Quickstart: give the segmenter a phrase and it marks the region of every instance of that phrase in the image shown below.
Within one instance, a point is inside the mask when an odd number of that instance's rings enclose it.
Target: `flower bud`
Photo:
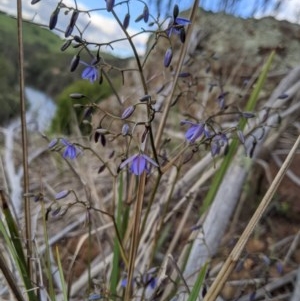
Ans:
[[[71,26],[70,23],[67,27],[67,28],[65,32],[65,36],[66,38],[70,36],[72,33],[74,26]]]
[[[185,30],[186,29],[182,28],[180,30],[180,35],[179,36],[182,43],[184,43],[186,38],[186,35]]]
[[[124,30],[125,29],[127,29],[129,25],[130,19],[130,15],[131,14],[127,13],[124,18],[123,23]]]
[[[135,22],[139,22],[140,21],[144,18],[144,15],[142,14],[138,16],[135,20]]]
[[[127,123],[125,123],[122,128],[122,131],[121,132],[123,136],[125,136],[129,134],[130,127],[129,126]]]
[[[169,47],[166,52],[164,58],[164,65],[165,67],[169,67],[170,64],[172,59],[173,54],[172,49],[173,48]]]
[[[55,195],[55,199],[58,200],[62,199],[69,195],[71,191],[69,190],[64,190],[60,192]]]
[[[62,45],[60,49],[62,50],[60,51],[64,51],[71,45],[72,41],[70,38],[68,41],[67,39],[63,45]]]
[[[58,139],[56,138],[52,140],[51,140],[49,144],[48,145],[49,150],[50,149],[54,148],[57,144],[58,143]]]
[[[174,20],[178,17],[179,13],[179,8],[177,4],[176,4],[173,9],[173,18]]]
[[[79,36],[75,35],[74,37],[74,41],[78,42],[76,43],[81,43],[82,45],[83,41]]]
[[[248,119],[251,118],[255,117],[255,114],[250,112],[242,112],[242,115],[243,117]]]
[[[140,102],[146,102],[150,100],[151,100],[151,96],[147,94],[147,95],[144,96],[139,99]]]
[[[79,11],[75,10],[74,10],[71,17],[70,22],[70,26],[73,27],[75,26],[77,20],[79,15]]]
[[[68,96],[70,96],[70,98],[75,99],[81,99],[85,97],[86,96],[80,93],[72,93]]]
[[[31,3],[33,5],[39,2],[41,0],[32,0]]]
[[[135,106],[130,106],[126,108],[123,113],[121,117],[121,119],[126,119],[130,117],[133,113],[135,110]]]
[[[102,164],[98,170],[98,174],[99,174],[105,170],[106,166],[104,163],[103,166]]]
[[[80,58],[79,54],[78,54],[74,56],[71,62],[70,68],[70,72],[74,72],[78,66],[80,59]]]
[[[143,11],[143,18],[145,23],[147,23],[149,19],[149,10],[147,5],[145,5]]]
[[[58,19],[58,15],[60,11],[60,9],[58,6],[53,12],[50,17],[49,24],[49,28],[50,30],[54,29],[57,23]]]
[[[111,12],[114,6],[115,1],[113,0],[106,0],[106,7],[108,12]]]

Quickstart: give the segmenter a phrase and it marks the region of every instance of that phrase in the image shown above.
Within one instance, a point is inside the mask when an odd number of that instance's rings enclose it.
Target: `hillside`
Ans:
[[[27,86],[31,86],[39,90],[43,91],[54,99],[56,99],[60,93],[72,83],[80,79],[80,72],[70,73],[69,68],[73,56],[77,52],[71,47],[63,52],[60,49],[63,42],[58,36],[47,29],[24,21],[23,29],[25,70],[25,81]],[[0,41],[1,45],[0,54],[0,87],[1,91],[0,102],[1,109],[0,116],[1,124],[4,124],[14,116],[18,114],[18,63],[17,20],[2,13],[0,13]],[[105,58],[108,62],[114,62],[118,59],[118,63],[125,64],[127,60],[122,60],[107,54],[103,54]]]

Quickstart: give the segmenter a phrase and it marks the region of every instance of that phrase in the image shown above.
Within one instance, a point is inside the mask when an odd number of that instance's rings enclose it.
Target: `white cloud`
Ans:
[[[125,37],[118,24],[110,17],[94,12],[89,15],[90,17],[86,14],[80,14],[76,24],[81,31],[85,29],[84,36],[85,39],[90,42],[101,43],[106,43],[116,39],[121,39]],[[51,14],[55,9],[58,1],[41,1],[34,5],[31,5],[31,0],[22,1],[22,13],[24,18],[35,22],[44,26],[48,26],[49,21]],[[113,43],[112,45],[114,49],[113,53],[124,57],[133,55],[128,42],[128,41],[123,40],[117,43]],[[57,28],[54,32],[58,34],[62,37],[70,19],[70,14],[64,15],[65,9],[62,9],[59,15]],[[17,12],[16,5],[16,1],[5,0],[1,0],[0,5],[0,10],[5,12],[8,14],[15,16]],[[137,48],[139,54],[143,54],[145,50],[145,46],[149,35],[143,34],[135,37],[134,42]],[[90,9],[84,4],[78,2],[78,7],[81,11]],[[74,4],[74,0],[64,0],[64,4],[72,7]],[[138,31],[130,27],[128,31],[132,35]],[[103,50],[111,51],[111,47],[104,47]],[[73,34],[80,34],[75,28]]]

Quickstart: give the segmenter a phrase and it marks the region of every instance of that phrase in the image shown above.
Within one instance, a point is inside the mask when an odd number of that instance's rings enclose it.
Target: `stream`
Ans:
[[[22,205],[23,199],[22,194],[23,180],[22,182],[23,172],[22,163],[18,168],[15,164],[14,151],[14,147],[19,147],[19,140],[17,145],[15,142],[16,139],[21,140],[21,126],[20,117],[18,117],[7,126],[0,129],[4,137],[4,149],[1,158],[3,185],[6,192],[8,187],[10,200],[14,206],[14,209],[18,217],[22,210]],[[29,87],[25,88],[25,94],[29,104],[29,107],[26,113],[27,129],[29,135],[32,132],[44,132],[50,125],[51,121],[55,115],[56,107],[52,99],[42,92]]]

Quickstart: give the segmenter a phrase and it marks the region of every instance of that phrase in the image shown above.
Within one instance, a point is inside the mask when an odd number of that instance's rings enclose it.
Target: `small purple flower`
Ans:
[[[135,154],[121,163],[120,168],[121,169],[125,167],[126,165],[130,163],[130,171],[134,174],[138,176],[140,176],[145,170],[148,174],[150,170],[149,165],[149,163],[157,167],[158,167],[158,164],[152,159],[146,155],[144,154]]]
[[[205,123],[201,123],[203,122],[197,124],[187,120],[183,120],[182,122],[181,120],[181,125],[185,125],[186,124],[190,125],[189,129],[187,130],[185,134],[185,138],[191,143],[193,143],[204,134],[208,139],[210,136],[210,134],[206,126],[205,127]]]
[[[86,67],[83,71],[81,76],[83,80],[84,79],[88,80],[92,83],[94,83],[99,77],[99,73],[98,69],[95,65],[91,64],[88,64],[83,61],[81,61],[79,62],[86,66]]]
[[[214,136],[211,143],[211,150],[212,156],[215,156],[219,154],[221,150],[221,148],[227,144],[228,144],[228,139],[226,135],[222,133]]]
[[[80,151],[75,145],[71,143],[67,140],[63,138],[64,139],[61,139],[62,144],[65,145],[65,149],[63,153],[63,156],[65,159],[70,158],[72,160],[76,158],[80,152]]]
[[[191,23],[191,21],[187,19],[178,17],[179,9],[177,5],[175,5],[173,13],[173,17],[169,24],[168,28],[166,32],[169,37],[174,33],[180,37],[181,36],[183,31],[184,31],[184,26],[185,26]]]

